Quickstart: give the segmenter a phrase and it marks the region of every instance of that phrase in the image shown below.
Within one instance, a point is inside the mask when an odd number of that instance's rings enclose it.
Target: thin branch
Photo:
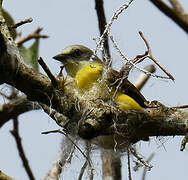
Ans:
[[[18,41],[17,42],[18,46],[19,46],[26,42],[27,41],[31,40],[32,39],[46,38],[50,37],[46,35],[34,34],[29,34],[29,35],[22,39]]]
[[[30,180],[35,180],[35,178],[29,164],[29,162],[26,156],[21,142],[21,138],[19,134],[18,120],[16,116],[13,120],[13,130],[11,130],[11,133],[15,139],[18,151],[23,164],[25,170]]]
[[[22,25],[28,23],[30,23],[34,20],[32,18],[29,18],[22,20],[18,22],[10,27],[9,28],[9,29],[16,28]]]
[[[56,79],[53,74],[52,74],[50,70],[46,64],[43,60],[41,56],[38,60],[39,63],[43,69],[50,79],[52,84],[54,88],[57,88],[58,84]]]
[[[145,165],[144,170],[142,176],[142,180],[145,180],[146,174],[148,170],[148,169]],[[152,153],[148,158],[146,161],[147,163],[151,163],[150,162],[154,156],[154,153]]]
[[[0,127],[1,127],[7,122],[11,119],[25,112],[32,110],[40,109],[39,105],[36,103],[28,101],[25,96],[21,96],[16,99],[12,100],[9,102],[0,106]]]
[[[124,3],[122,6],[121,5],[117,11],[115,11],[110,20],[106,25],[105,30],[104,30],[102,35],[99,37],[99,42],[98,40],[97,45],[94,53],[96,54],[98,49],[102,48],[103,50],[105,39],[105,37],[108,36],[108,35],[110,31],[110,29],[115,19],[116,20],[117,20],[120,14],[130,6],[133,1],[134,0],[129,0],[129,2],[128,3]]]
[[[161,0],[150,0],[151,4],[152,3],[161,11],[167,16],[170,18],[177,24],[187,33],[188,33],[188,25],[187,18],[185,19],[186,18],[182,18],[182,16],[179,16],[178,13],[175,12],[174,9],[173,9],[166,4]]]
[[[130,153],[129,148],[127,152],[128,158],[127,156],[128,160],[128,176],[129,180],[132,180],[131,173],[130,160]]]
[[[133,156],[135,156],[137,160],[150,170],[152,167],[149,163],[148,165],[148,162],[144,161],[143,158],[138,155],[136,151],[133,147],[129,147],[129,151],[131,152]]]
[[[82,167],[80,171],[80,173],[78,179],[79,180],[83,179],[82,178],[88,163],[87,162],[86,160]]]
[[[28,35],[22,39],[21,39],[16,42],[18,46],[20,46],[24,43],[32,39],[47,38],[50,36],[44,35],[39,34],[42,30],[44,28],[38,27],[34,32]]]
[[[180,18],[184,19],[186,23],[187,22],[188,24],[188,15],[178,0],[169,0],[169,1],[171,4],[175,12],[179,17],[180,15]]]
[[[114,38],[110,33],[109,36],[111,40],[112,41],[115,48],[122,58],[126,61],[129,61],[127,62],[131,65],[130,68],[131,68],[133,67],[146,74],[156,78],[167,79],[169,79],[169,77],[157,75],[158,74],[153,74],[143,69],[142,69],[135,64],[134,61],[128,59],[128,57],[122,52]],[[143,57],[139,60],[142,60],[148,56],[144,56],[146,57]]]
[[[186,145],[188,141],[188,133],[186,133],[181,143],[180,151],[183,151],[184,150]]]
[[[91,162],[90,161],[80,148],[80,147],[76,145],[69,135],[60,130],[52,130],[50,131],[46,131],[41,133],[44,134],[55,133],[59,133],[65,135],[74,145],[81,153],[86,159],[88,162],[89,166],[91,166]]]
[[[180,3],[176,0],[169,0],[169,1],[171,4],[173,8],[176,12],[177,13],[181,13],[185,14],[185,12],[183,8]]]
[[[137,79],[136,82],[133,83],[137,89],[141,90],[146,83],[150,77],[150,75],[148,74],[142,73],[141,71],[141,73]],[[154,71],[156,70],[154,65],[149,65],[144,68],[144,69],[149,72],[152,73],[156,72]]]
[[[88,164],[87,160],[86,160],[81,169],[80,172],[78,179],[79,180],[81,180],[85,171]],[[89,160],[90,158],[91,146],[90,142],[87,141],[85,142],[86,146],[86,155]],[[91,167],[89,167],[89,172],[90,170],[89,175],[90,180],[93,180],[93,168]]]
[[[107,24],[104,10],[103,1],[104,0],[95,0],[95,7],[97,15],[99,28],[100,34],[101,35],[102,35],[105,29],[106,24]],[[108,36],[105,37],[104,35],[104,49],[103,56],[104,58],[106,54],[107,56],[106,61],[104,61],[108,64],[106,65],[110,65],[111,61],[110,63],[110,52],[109,47]]]
[[[156,65],[158,65],[161,70],[165,73],[166,73],[166,74],[171,80],[175,80],[173,76],[164,68],[152,54],[152,51],[148,41],[147,40],[144,36],[142,32],[140,30],[139,32],[140,36],[141,36],[145,43],[147,48],[148,54],[148,56],[147,57],[151,59]]]
[[[62,168],[67,164],[65,163],[70,163],[71,160],[70,160],[74,151],[75,147],[72,142],[70,142],[68,138],[64,137],[63,138],[61,142],[60,151],[58,155],[58,159],[54,162],[52,166],[45,177],[41,180],[59,180],[60,175],[62,171]]]

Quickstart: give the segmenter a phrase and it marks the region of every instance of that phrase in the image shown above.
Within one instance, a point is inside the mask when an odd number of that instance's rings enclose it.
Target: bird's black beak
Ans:
[[[59,54],[55,56],[54,55],[53,59],[63,62],[65,62],[67,58],[67,56],[63,54]]]

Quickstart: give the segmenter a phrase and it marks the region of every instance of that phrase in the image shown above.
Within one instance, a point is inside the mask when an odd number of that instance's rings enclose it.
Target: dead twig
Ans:
[[[120,14],[130,6],[133,1],[134,0],[129,0],[128,4],[127,2],[125,3],[121,6],[119,8],[117,11],[115,11],[110,20],[106,25],[104,30],[101,36],[98,38],[98,42],[96,42],[97,46],[96,44],[96,50],[95,48],[94,54],[96,54],[98,50],[98,49],[102,48],[103,49],[106,35],[107,36],[109,36],[110,29],[115,19],[116,20],[117,20]]]
[[[188,14],[187,14],[182,6],[178,0],[169,0],[169,1],[171,4],[175,12],[180,18],[184,19],[184,21],[188,23]]]
[[[32,33],[28,35],[22,39],[21,39],[16,42],[18,46],[20,46],[27,41],[28,41],[32,39],[47,38],[50,36],[38,34],[42,31],[42,28],[40,27],[38,28]]]
[[[106,23],[107,25],[105,14],[103,3],[103,0],[95,0],[95,7],[97,15],[98,20],[99,32],[100,30],[100,35],[102,35],[105,29]],[[110,51],[109,48],[108,36],[106,36],[108,35],[104,36],[104,43],[103,58],[106,61],[104,62],[108,64],[106,65],[111,65]]]
[[[57,133],[63,134],[65,136],[69,139],[80,152],[86,159],[89,165],[90,166],[91,166],[91,162],[90,161],[84,153],[80,148],[80,147],[76,145],[69,135],[64,132],[60,130],[52,130],[48,131],[42,132],[42,134]]]
[[[28,23],[30,23],[34,20],[32,18],[28,18],[23,20],[22,20],[18,22],[10,27],[9,28],[10,30],[14,28],[16,28],[22,25]]]
[[[13,120],[13,130],[11,130],[11,133],[15,139],[18,151],[23,164],[25,170],[30,180],[35,180],[35,178],[29,164],[29,162],[26,156],[21,142],[21,138],[19,134],[18,120],[16,116]]]
[[[144,170],[142,176],[142,180],[145,180],[146,175],[147,171],[147,167],[145,165]],[[154,156],[154,153],[152,153],[148,158],[146,161],[148,163],[151,161]]]
[[[146,56],[149,58],[158,66],[159,66],[159,67],[171,80],[175,80],[173,76],[162,66],[156,58],[152,55],[152,51],[148,41],[147,40],[144,36],[142,32],[140,30],[139,33],[141,37],[144,41],[147,48],[148,55]]]
[[[85,171],[86,168],[88,164],[87,160],[86,160],[81,169],[80,172],[78,179],[79,180],[81,180]],[[90,159],[91,145],[91,143],[87,141],[86,141],[85,145],[86,143],[86,155],[88,159]],[[90,170],[89,175],[90,180],[93,180],[93,168],[91,167],[89,167],[89,172]]]
[[[181,143],[180,151],[183,151],[184,150],[186,145],[188,141],[188,134],[187,132],[183,139]]]
[[[57,88],[58,84],[56,79],[54,75],[52,74],[50,70],[46,64],[43,60],[41,56],[38,60],[39,63],[43,69],[50,79],[52,84],[54,88]]]
[[[150,76],[151,75],[147,74],[141,72],[140,76],[139,76],[135,82],[133,83],[137,89],[141,90],[148,80]],[[149,65],[144,68],[144,69],[149,72],[152,73],[156,72],[154,71],[156,70],[154,65]]]
[[[130,153],[129,148],[127,152],[128,158],[127,156],[128,160],[128,176],[129,180],[132,180],[131,173],[130,160]]]
[[[129,151],[131,152],[133,156],[135,156],[136,159],[142,164],[150,170],[152,167],[152,166],[145,161],[144,162],[143,158],[138,155],[136,151],[133,147],[129,147]]]
[[[187,33],[188,33],[188,19],[187,17],[178,15],[178,13],[176,13],[174,9],[170,7],[165,3],[161,0],[150,0],[150,2],[154,4],[157,8],[167,16],[170,18],[177,24]]]
[[[4,104],[0,106],[0,127],[1,127],[7,122],[11,119],[25,112],[32,110],[40,109],[39,105],[36,103],[28,101],[24,95],[23,96],[19,96],[19,97],[12,100],[7,103]]]
[[[81,180],[85,171],[86,168],[88,164],[86,160],[82,167],[80,171],[80,173],[78,179],[79,180]]]

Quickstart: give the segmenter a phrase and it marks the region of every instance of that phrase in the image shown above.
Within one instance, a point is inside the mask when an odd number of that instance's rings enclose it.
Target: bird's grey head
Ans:
[[[93,51],[90,49],[82,45],[73,45],[69,46],[64,49],[63,49],[61,53],[53,57],[55,59],[62,62],[63,63],[65,63],[70,60],[77,61],[89,61],[92,55],[93,55]]]

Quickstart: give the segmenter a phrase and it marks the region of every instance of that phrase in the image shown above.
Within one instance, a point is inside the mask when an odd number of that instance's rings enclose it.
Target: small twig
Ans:
[[[86,154],[89,160],[92,162],[90,157],[91,151],[91,142],[87,141],[85,142],[86,146]],[[92,166],[89,166],[89,170],[88,168],[89,174],[89,179],[92,180],[93,180],[94,175],[93,172],[94,168],[93,170]]]
[[[140,54],[135,57],[135,58],[131,60],[133,62],[131,63],[137,64],[141,62],[146,58],[147,58],[148,52],[147,50],[144,54]]]
[[[152,51],[148,41],[147,40],[144,36],[142,32],[140,30],[139,33],[141,37],[144,41],[146,45],[148,52],[148,58],[149,58],[157,65],[158,65],[161,70],[165,73],[166,73],[166,74],[171,80],[175,80],[173,76],[164,68],[152,54]]]
[[[13,120],[13,130],[10,131],[13,136],[15,139],[18,151],[23,164],[25,170],[30,180],[35,180],[35,178],[30,167],[28,160],[26,156],[21,142],[21,138],[19,134],[18,120],[16,116]]]
[[[129,146],[129,151],[135,156],[137,160],[145,166],[146,166],[149,170],[153,167],[145,161],[144,162],[143,158],[138,155],[134,148],[130,147]]]
[[[112,35],[109,35],[110,38],[113,43],[114,46],[117,51],[120,55],[125,61],[130,62],[128,63],[132,66],[131,68],[133,67],[146,74],[156,78],[167,79],[169,79],[169,77],[157,75],[155,74],[153,74],[145,70],[140,68],[135,64],[131,61],[133,60],[129,60],[126,55],[122,52],[117,43],[113,37]]]
[[[177,14],[174,10],[161,0],[150,0],[150,2],[151,2],[161,11],[167,16],[170,18],[177,24],[187,33],[188,33],[188,18],[183,18]]]
[[[90,161],[87,157],[79,147],[80,146],[77,146],[74,142],[69,136],[69,135],[60,130],[52,130],[50,131],[46,131],[41,133],[44,134],[55,133],[59,133],[65,135],[74,145],[86,159],[89,165],[90,167],[91,165]]]
[[[105,14],[103,3],[103,0],[95,0],[95,8],[97,13],[98,23],[99,27],[100,35],[102,35],[105,29],[105,25],[107,24]],[[106,59],[105,63],[106,61],[107,65],[110,65],[111,61],[110,60],[110,52],[109,47],[108,36],[107,36],[105,37],[104,38],[104,44],[103,57],[105,61]],[[105,55],[107,56],[105,60]]]
[[[27,41],[31,40],[32,39],[47,38],[49,37],[47,35],[43,35],[39,34],[42,30],[44,28],[38,27],[34,32],[28,35],[22,39],[21,39],[16,42],[18,46],[20,46]]]
[[[34,20],[32,18],[29,18],[22,20],[18,22],[10,27],[9,28],[9,29],[16,28],[22,25],[28,23],[30,23]]]
[[[18,41],[17,42],[18,47],[19,46],[26,42],[27,41],[31,40],[32,39],[46,38],[48,38],[48,36],[47,35],[33,34],[29,34],[29,35],[22,39]]]
[[[86,160],[82,167],[80,171],[80,173],[78,179],[79,180],[83,179],[82,178],[88,163],[87,162]]]
[[[73,142],[71,142],[65,137],[63,137],[61,142],[60,151],[58,154],[58,158],[52,165],[52,166],[46,175],[42,180],[59,180],[60,175],[62,171],[62,169],[65,165],[66,163],[70,163],[71,160],[70,160],[72,155],[75,148],[75,146],[71,143]]]
[[[188,24],[188,15],[185,11],[181,4],[180,4],[178,0],[169,0],[169,1],[171,4],[174,10],[178,17],[179,15],[180,17],[180,18],[184,19]]]
[[[107,37],[110,31],[110,29],[115,19],[116,20],[117,20],[120,14],[130,6],[133,1],[134,0],[129,0],[129,2],[127,3],[125,3],[121,6],[120,7],[117,11],[115,11],[110,20],[106,25],[105,30],[104,30],[102,35],[99,38],[99,42],[98,40],[97,44],[94,54],[96,54],[98,50],[98,49],[102,48],[103,50],[105,39],[105,37]]]
[[[81,169],[80,172],[78,179],[79,180],[81,180],[85,171],[88,164],[87,160],[86,160]],[[89,150],[87,145],[87,148],[86,155],[89,160]],[[88,144],[89,143],[85,144],[88,145]]]
[[[177,13],[181,13],[185,11],[184,10],[180,3],[176,0],[169,0],[169,1],[171,4],[173,8]]]
[[[34,35],[35,33],[38,34],[44,29],[42,27],[38,27],[33,33]]]
[[[142,176],[142,180],[145,180],[146,175],[147,171],[147,167],[145,165],[144,170]],[[152,153],[148,158],[146,161],[148,163],[151,161],[154,156],[154,153]]]
[[[188,104],[184,105],[176,106],[169,107],[172,108],[180,108],[178,109],[184,108],[188,108]]]
[[[79,180],[81,180],[85,171],[86,168],[88,164],[87,160],[86,160],[81,169],[80,172],[78,179]],[[90,158],[91,146],[90,142],[86,141],[86,155],[89,160]],[[89,174],[90,180],[93,180],[93,169],[91,166],[89,170],[90,170],[90,176]]]
[[[136,82],[133,83],[137,89],[141,90],[148,80],[150,76],[149,74],[141,73],[139,77],[137,78]],[[151,73],[154,73],[155,71],[156,70],[154,65],[149,65],[144,68],[144,69]]]
[[[33,102],[28,101],[24,95],[20,96],[19,97],[12,100],[7,103],[4,104],[0,106],[0,127],[1,127],[7,122],[11,119],[25,112],[32,110],[38,109],[40,108],[38,104]]]
[[[184,150],[186,145],[188,141],[188,134],[187,132],[183,139],[181,143],[180,151],[183,151]]]
[[[128,160],[128,176],[129,180],[132,180],[131,173],[130,160],[130,153],[129,148],[127,152]]]
[[[59,78],[63,77],[63,70],[65,66],[63,65],[61,66],[60,67],[60,71],[57,76],[57,78]]]
[[[50,79],[52,84],[55,89],[58,85],[57,81],[55,77],[51,72],[47,65],[46,64],[43,60],[41,56],[38,60],[39,63],[43,69]]]

